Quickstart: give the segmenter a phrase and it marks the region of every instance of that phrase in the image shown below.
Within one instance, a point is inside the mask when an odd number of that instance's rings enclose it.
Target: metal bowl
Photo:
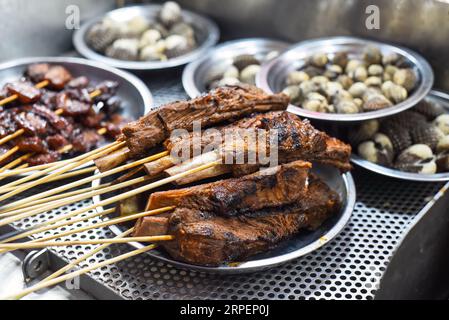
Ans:
[[[196,36],[199,46],[189,53],[164,61],[128,61],[111,58],[101,54],[95,51],[88,46],[86,42],[86,33],[93,25],[99,22],[104,18],[107,17],[120,21],[126,21],[136,16],[142,16],[151,21],[155,20],[161,5],[137,5],[113,10],[100,17],[90,20],[74,33],[73,38],[73,42],[76,49],[80,54],[87,58],[105,63],[118,68],[133,70],[157,70],[169,68],[186,64],[204,55],[210,48],[216,44],[219,38],[219,30],[216,24],[212,20],[184,9],[182,9],[182,15],[184,20],[192,25],[195,30]]]
[[[379,165],[364,159],[356,154],[353,153],[351,156],[351,161],[356,164],[366,169],[377,173],[383,175],[390,177],[406,180],[417,181],[430,182],[449,181],[449,172],[440,173],[432,174],[422,174],[406,172]],[[442,106],[449,112],[449,94],[444,93],[440,91],[432,90],[429,94],[425,99],[437,102]]]
[[[270,93],[282,91],[288,74],[292,71],[297,70],[304,66],[307,59],[313,54],[325,52],[331,54],[342,51],[348,52],[349,56],[360,57],[364,49],[368,45],[373,45],[379,48],[383,54],[395,53],[401,56],[412,66],[418,77],[418,82],[415,88],[408,98],[404,101],[391,107],[375,111],[352,114],[320,113],[307,110],[291,104],[288,106],[288,111],[299,115],[308,118],[327,121],[344,122],[353,122],[384,117],[398,113],[412,107],[429,93],[432,87],[434,79],[433,72],[427,61],[421,56],[411,50],[375,41],[351,37],[333,37],[306,41],[298,43],[269,63],[263,66],[256,79],[256,82],[258,86]]]
[[[216,47],[203,57],[187,65],[183,72],[182,79],[183,86],[188,95],[192,98],[196,97],[207,91],[207,85],[213,74],[217,74],[223,71],[232,64],[234,58],[239,55],[245,54],[249,54],[253,55],[257,58],[261,58],[271,52],[276,52],[280,53],[289,47],[289,43],[275,40],[260,38],[251,38],[226,42]]]
[[[217,267],[206,267],[186,263],[175,260],[171,257],[163,250],[156,249],[147,252],[150,256],[181,268],[210,273],[231,274],[253,272],[271,268],[310,253],[321,247],[331,240],[344,228],[350,217],[354,207],[356,198],[356,191],[354,182],[350,173],[340,174],[338,169],[328,166],[318,164],[314,164],[312,171],[315,173],[334,190],[338,193],[343,204],[340,213],[332,217],[316,230],[312,231],[302,231],[295,236],[281,243],[273,249],[250,258],[244,262],[234,263]],[[115,225],[110,227],[111,231],[117,235],[123,232],[125,228]],[[128,244],[135,248],[142,248],[145,244],[133,242]],[[92,202],[97,203],[101,200],[100,196],[95,196]],[[93,186],[99,185],[102,181],[94,180]],[[97,207],[97,211],[102,212],[104,207]]]
[[[66,57],[36,57],[32,58],[23,58],[14,60],[0,64],[0,88],[8,82],[14,81],[22,77],[28,65],[35,63],[49,63],[61,65],[65,67],[75,76],[86,76],[95,83],[107,80],[117,81],[120,84],[116,95],[122,100],[122,106],[121,113],[126,117],[134,120],[145,114],[151,109],[153,102],[153,98],[150,92],[144,83],[135,76],[127,72],[116,69],[100,63],[80,58]],[[28,175],[35,172],[28,172],[23,175]]]

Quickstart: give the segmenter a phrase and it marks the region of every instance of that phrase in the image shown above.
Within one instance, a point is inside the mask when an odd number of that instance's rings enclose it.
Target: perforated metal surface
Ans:
[[[269,271],[237,276],[218,276],[177,269],[164,263],[155,261],[145,255],[138,256],[116,264],[105,267],[90,274],[95,280],[110,287],[125,299],[372,299],[378,287],[380,279],[398,242],[415,216],[443,185],[442,183],[414,183],[390,179],[365,172],[355,170],[354,178],[357,186],[357,203],[353,214],[347,226],[333,241],[311,254]],[[170,75],[162,82],[147,81],[158,104],[186,97],[181,86]],[[86,200],[15,224],[15,227],[23,228],[86,205],[91,204],[91,200]],[[85,264],[95,263],[130,250],[127,245],[112,245],[88,260]],[[55,253],[68,260],[72,260],[86,253],[92,246],[71,246],[52,249]],[[108,229],[98,229],[71,236],[72,239],[93,239],[113,236]],[[73,228],[97,222],[101,219],[97,218],[69,227]],[[45,235],[57,233],[57,231],[47,231]]]

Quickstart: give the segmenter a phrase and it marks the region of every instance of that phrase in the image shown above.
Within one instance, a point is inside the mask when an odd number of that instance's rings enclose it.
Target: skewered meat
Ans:
[[[57,108],[62,109],[64,114],[70,116],[74,116],[85,115],[90,111],[91,107],[91,100],[88,91],[85,89],[80,89],[78,90],[72,89],[70,90],[66,90],[58,94],[56,100]]]
[[[51,110],[41,105],[35,104],[33,105],[24,106],[23,109],[31,112],[45,119],[56,129],[65,135],[65,136],[69,136],[73,129],[73,126],[63,117],[57,115]]]
[[[101,112],[96,113],[94,109],[90,108],[87,113],[83,115],[84,116],[80,118],[81,123],[85,126],[89,128],[98,128],[102,125],[102,121],[105,117],[105,113]]]
[[[26,160],[27,163],[31,166],[39,165],[54,162],[60,160],[61,157],[59,153],[54,151],[48,151],[48,152],[35,155],[34,155]]]
[[[16,144],[19,148],[20,151],[27,153],[27,152],[44,153],[48,151],[48,149],[46,145],[41,139],[36,136],[31,136],[33,137],[18,138],[18,140]]]
[[[177,150],[188,150],[194,146],[200,146],[203,151],[205,146],[211,147],[210,142],[218,142],[213,148],[219,150],[215,158],[209,161],[217,160],[221,157],[225,160],[224,165],[228,165],[235,176],[240,176],[257,171],[262,166],[258,163],[250,164],[246,160],[244,164],[228,164],[229,159],[235,161],[238,157],[246,159],[250,153],[258,155],[260,145],[249,140],[247,135],[241,135],[239,129],[261,129],[267,131],[273,129],[277,130],[277,163],[286,163],[297,160],[315,161],[334,166],[344,171],[352,169],[349,161],[351,150],[350,146],[317,130],[306,120],[300,120],[297,116],[285,111],[270,112],[243,119],[229,126],[221,128],[218,132],[222,133],[226,129],[231,129],[234,136],[233,143],[222,143],[211,134],[206,134],[201,137],[202,142],[194,142],[195,133],[168,140],[164,143],[171,155],[177,155]],[[186,166],[190,166],[191,159],[178,166],[165,170],[171,175],[184,171]],[[270,137],[267,133],[264,149],[265,154],[269,157],[271,144]]]
[[[18,128],[24,129],[27,134],[32,135],[44,135],[47,131],[47,123],[45,120],[31,112],[23,112],[15,115],[15,121]]]
[[[9,83],[5,86],[9,94],[12,95],[17,94],[18,96],[18,100],[22,103],[28,104],[29,103],[35,102],[40,98],[41,94],[40,90],[36,88],[31,84],[27,82],[20,81],[16,81],[16,82]]]
[[[119,83],[116,81],[112,81],[108,80],[100,83],[96,86],[95,87],[96,90],[100,90],[101,91],[101,95],[96,98],[97,100],[101,101],[105,101],[113,97],[116,93],[118,89]]]
[[[301,198],[292,204],[285,206],[259,210],[249,215],[229,218],[217,215],[213,212],[208,212],[201,209],[194,209],[179,207],[171,214],[155,217],[146,217],[138,221],[135,227],[134,236],[141,236],[163,234],[170,234],[175,236],[175,240],[163,243],[162,246],[176,259],[198,265],[214,266],[233,261],[240,261],[248,257],[272,248],[281,241],[296,234],[302,229],[314,229],[321,225],[326,219],[337,212],[340,207],[340,201],[338,195],[312,174],[308,190]]]
[[[128,119],[119,114],[113,114],[110,118],[108,122],[102,123],[101,126],[106,128],[107,130],[107,134],[113,138],[117,138],[121,133],[121,131],[122,127],[126,125],[129,121]]]
[[[26,75],[35,83],[43,81],[45,78],[46,73],[50,70],[50,65],[46,63],[36,63],[38,64],[33,64],[28,66],[26,71]]]
[[[68,70],[62,66],[58,65],[52,65],[45,74],[44,76],[44,80],[48,80],[50,82],[49,87],[53,88],[54,89],[59,90],[63,89],[66,84],[72,79],[72,76]]]
[[[55,150],[57,150],[69,144],[68,140],[61,134],[57,134],[49,136],[46,139],[46,141],[50,149]]]
[[[4,110],[0,113],[0,137],[3,137],[9,134],[14,132],[18,129],[17,127],[17,123],[14,118],[12,113],[9,109],[8,111]]]
[[[89,84],[89,80],[88,78],[84,76],[82,76],[74,78],[67,83],[67,87],[73,89],[79,89],[86,88]]]
[[[102,157],[94,160],[96,166],[102,173],[110,168],[113,168],[124,162],[128,159],[129,149],[126,147],[105,156]]]
[[[126,140],[132,156],[144,155],[147,150],[162,142],[167,138],[174,129],[181,129],[192,130],[193,122],[198,121],[203,128],[212,126],[221,123],[237,119],[255,112],[265,112],[275,110],[285,110],[288,104],[288,97],[283,94],[268,95],[262,90],[250,85],[238,85],[218,88],[200,97],[187,101],[174,102],[163,106],[159,109],[153,111],[136,121],[132,122],[123,128],[124,139]]]
[[[90,129],[88,130],[84,130],[78,133],[75,133],[73,138],[72,140],[73,150],[79,152],[86,152],[92,150],[96,148],[103,142],[104,142],[104,137],[103,137],[96,132],[96,130]]]
[[[225,216],[234,216],[268,207],[282,206],[293,202],[303,195],[307,189],[307,182],[308,174],[311,164],[307,162],[300,161],[296,161],[291,163],[266,169],[256,173],[239,178],[230,179],[178,190],[166,191],[153,193],[150,197],[146,209],[150,210],[166,206],[175,206],[202,210]]]

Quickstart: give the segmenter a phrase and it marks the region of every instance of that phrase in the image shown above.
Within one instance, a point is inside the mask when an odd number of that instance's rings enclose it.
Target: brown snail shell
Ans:
[[[340,66],[344,70],[349,60],[348,58],[348,54],[345,52],[336,52],[334,55],[333,59],[332,57],[332,64]]]
[[[86,35],[86,41],[93,49],[97,51],[102,52],[110,45],[116,40],[119,34],[117,29],[110,25],[105,23],[97,23],[89,29]]]
[[[417,81],[417,77],[415,73],[412,69],[408,68],[404,68],[406,69],[400,69],[395,72],[393,78],[393,82],[405,88],[407,91],[411,91],[415,86]]]
[[[374,111],[390,107],[392,106],[392,104],[386,97],[381,94],[374,94],[376,95],[372,95],[367,98],[363,105],[363,109],[366,111]]]
[[[106,49],[106,55],[110,57],[122,60],[138,60],[139,44],[139,39],[118,39],[113,42],[113,44]]]
[[[358,146],[358,154],[365,159],[372,162],[382,165],[387,166],[391,166],[392,164],[394,154],[393,151],[393,147],[389,138],[385,135],[380,133],[376,133],[372,139],[364,142]]]
[[[448,172],[449,170],[449,151],[445,151],[437,155],[436,160],[436,161],[438,172]]]
[[[364,49],[363,56],[363,60],[368,64],[381,64],[382,62],[382,56],[381,52],[379,48],[375,46],[369,45]]]
[[[364,121],[359,127],[353,129],[348,132],[348,139],[351,145],[356,146],[362,142],[371,139],[379,130],[379,121],[375,119],[371,120]]]

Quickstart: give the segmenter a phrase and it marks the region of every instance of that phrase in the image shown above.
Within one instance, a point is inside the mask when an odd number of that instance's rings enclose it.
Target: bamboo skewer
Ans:
[[[43,192],[21,200],[19,200],[3,206],[0,209],[5,210],[3,209],[13,208],[19,205],[22,205],[31,201],[59,193],[66,190],[88,183],[97,179],[100,179],[122,171],[124,171],[148,162],[156,160],[168,154],[168,150],[154,155],[150,156],[128,164],[123,165],[96,175],[89,177],[87,177],[81,180]]]
[[[110,186],[97,190],[92,191],[84,194],[74,196],[60,200],[52,202],[48,204],[41,206],[34,210],[28,210],[20,214],[13,215],[12,217],[0,220],[0,226],[2,226],[22,219],[57,208],[62,206],[89,198],[98,195],[105,193],[110,192],[133,185],[144,182],[151,177],[140,177],[122,183]],[[58,216],[44,223],[56,222],[64,219],[72,213],[67,214],[69,215],[64,215]],[[6,212],[7,214],[11,215],[11,212]]]
[[[73,234],[78,233],[97,228],[104,227],[138,219],[142,217],[159,214],[165,212],[173,210],[176,207],[172,206],[164,207],[143,212],[130,215],[122,217],[114,218],[109,220],[86,226],[77,228],[41,238],[35,239],[25,243],[33,243],[42,242],[55,239],[64,237]],[[1,249],[0,253],[3,253],[15,250],[14,246],[9,247],[11,248],[5,249]],[[79,217],[76,222],[68,221],[66,225],[74,223],[81,221],[86,220],[86,217]],[[89,219],[95,216],[104,215],[104,212],[98,213],[98,212],[91,215],[88,219]],[[50,228],[46,230],[53,230],[55,226],[49,226]],[[7,239],[1,242],[3,244],[11,240]],[[12,238],[19,237],[15,240],[19,239],[22,234],[20,234]],[[114,209],[109,209],[108,214]],[[57,225],[57,229],[58,228],[64,224],[60,224],[62,225]]]
[[[159,236],[149,236],[133,237],[129,237],[118,239],[108,239],[86,240],[60,241],[41,241],[34,243],[20,243],[4,244],[0,244],[0,250],[3,249],[9,250],[10,249],[18,250],[23,249],[31,249],[49,247],[63,246],[84,245],[112,244],[119,244],[133,242],[145,242],[168,241],[173,240],[175,236],[169,235],[161,235]]]
[[[99,252],[111,245],[112,244],[108,243],[99,246],[88,252],[80,257],[69,263],[65,266],[48,276],[35,285],[39,285],[42,283],[46,282],[64,274],[66,272],[74,268],[79,264]],[[116,236],[115,239],[119,239],[127,236],[133,232],[134,228],[131,228],[126,231]],[[22,298],[30,293],[24,293],[16,296],[17,300],[18,299]]]
[[[56,217],[59,218],[66,219],[74,216],[79,215],[88,211],[93,210],[101,206],[106,206],[116,202],[133,196],[138,194],[174,181],[185,176],[210,168],[221,163],[221,160],[216,160],[218,161],[211,162],[175,175],[156,181],[135,189],[116,196],[111,197],[108,199],[103,200],[95,204],[90,205],[71,212],[63,217]],[[15,236],[6,239],[0,242],[0,243],[4,243],[13,241],[35,233],[41,232],[41,230],[35,228],[31,228]],[[48,223],[49,221],[45,222]]]
[[[27,212],[31,210],[36,209],[54,202],[57,200],[68,198],[77,195],[100,189],[107,187],[111,185],[111,183],[107,183],[96,186],[80,189],[56,195],[41,199],[30,202],[25,205],[19,206],[15,210],[3,212],[4,211],[0,211],[0,218],[2,218],[15,215],[20,213]]]
[[[23,178],[24,179],[19,179],[20,183],[14,183],[14,185],[29,181],[36,177],[39,177],[49,172],[54,171],[44,177],[34,181],[29,184],[22,186],[20,186],[16,189],[5,194],[0,197],[0,202],[29,189],[30,188],[42,184],[55,177],[75,168],[96,158],[104,155],[123,146],[126,142],[119,142],[121,143],[116,143],[111,146],[110,145],[106,148],[101,151],[95,150],[96,152],[92,155],[83,158],[83,159],[73,163],[65,165],[59,165],[55,168],[52,167],[45,170]],[[11,185],[11,183],[2,187],[6,188]],[[55,169],[59,169],[60,170],[55,171]]]
[[[115,142],[108,145],[106,145],[97,149],[71,159],[54,163],[50,165],[44,170],[36,172],[28,176],[17,180],[2,186],[3,187],[8,187],[13,186],[24,183],[39,177],[60,168],[65,166],[71,163],[74,163],[82,160],[88,157],[104,150],[112,148],[120,142]],[[30,168],[28,169],[32,170],[35,168]]]
[[[5,152],[4,154],[0,155],[0,161],[2,161],[6,159],[13,154],[19,150],[19,147],[18,146],[14,146],[14,147]]]
[[[134,250],[129,252],[96,264],[91,265],[79,270],[53,279],[48,281],[42,282],[36,285],[21,291],[20,292],[10,296],[1,298],[7,300],[14,300],[33,292],[42,289],[79,276],[95,269],[103,267],[123,260],[128,258],[145,252],[155,248],[156,247],[155,243],[142,248]]]
[[[53,178],[47,181],[48,182],[52,182],[61,180],[88,173],[90,173],[96,170],[96,167],[92,166],[94,167],[90,167],[76,170],[65,173],[59,176]],[[14,187],[6,188],[1,188],[0,193],[6,193],[14,190],[18,187],[16,186],[12,186]]]

